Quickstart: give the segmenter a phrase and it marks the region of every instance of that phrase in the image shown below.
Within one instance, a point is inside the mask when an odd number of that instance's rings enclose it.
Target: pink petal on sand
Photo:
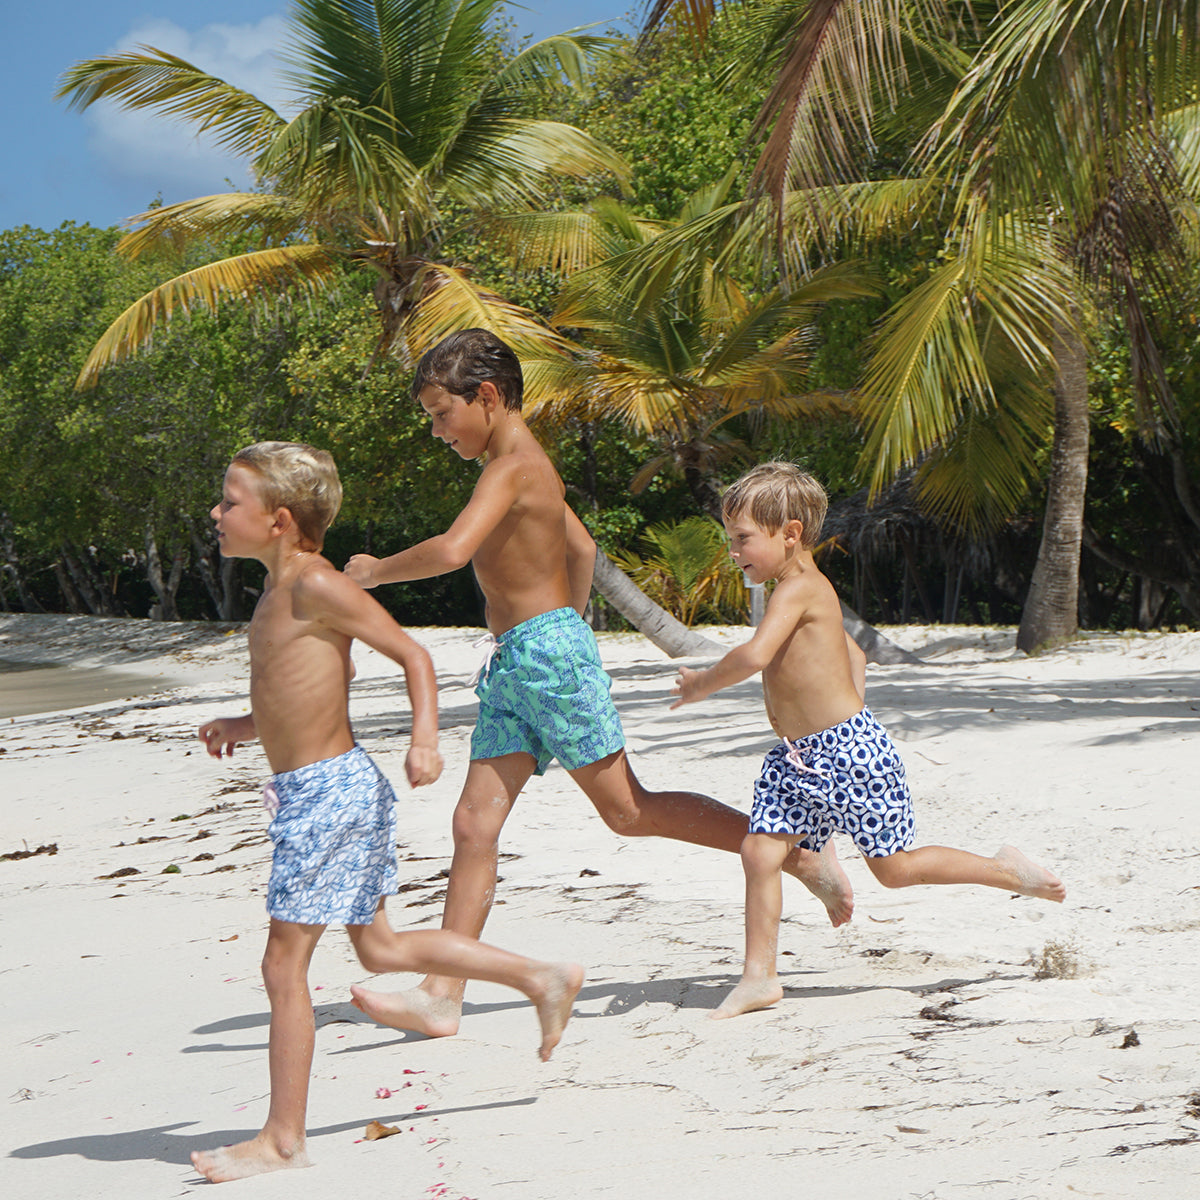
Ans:
[[[414,1111],[421,1111],[427,1109],[428,1105],[423,1104],[414,1106]]]
[[[405,1068],[402,1073],[408,1075],[412,1075],[426,1073],[423,1071],[419,1071],[411,1069]]]
[[[392,1093],[389,1088],[380,1086],[376,1091],[375,1096],[380,1099],[386,1099],[391,1097]]]

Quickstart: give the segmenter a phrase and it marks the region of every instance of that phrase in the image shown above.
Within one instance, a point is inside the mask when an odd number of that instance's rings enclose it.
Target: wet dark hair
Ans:
[[[487,329],[472,328],[449,335],[423,355],[418,364],[411,389],[412,398],[417,399],[426,386],[436,386],[469,402],[475,400],[482,382],[492,382],[507,409],[521,411],[523,399],[523,377],[520,363],[511,347]]]

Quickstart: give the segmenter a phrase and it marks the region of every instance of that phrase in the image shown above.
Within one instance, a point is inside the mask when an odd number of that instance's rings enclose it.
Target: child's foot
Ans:
[[[825,905],[832,926],[838,927],[851,921],[854,903],[852,886],[830,844],[819,854],[802,851],[798,860],[795,852],[785,861],[784,870],[795,877]]]
[[[1054,874],[1034,863],[1013,846],[1003,846],[994,857],[995,861],[1015,878],[1016,884],[1011,890],[1021,894],[1060,903],[1064,900],[1066,892],[1065,886]]]
[[[582,985],[584,974],[581,965],[570,963],[551,963],[538,973],[542,976],[542,982],[537,994],[531,994],[541,1026],[542,1038],[539,1054],[542,1061],[548,1061],[561,1036],[570,1017],[574,1000]]]
[[[743,980],[731,991],[718,1008],[709,1014],[710,1019],[723,1019],[772,1006],[783,998],[783,990],[776,976],[768,979],[754,980]]]
[[[377,1023],[397,1029],[417,1032],[429,1037],[447,1037],[457,1033],[461,1017],[461,1002],[453,997],[432,996],[419,987],[396,993],[378,993],[356,985],[351,987],[352,1003]]]
[[[280,1169],[306,1167],[310,1165],[303,1139],[290,1153],[285,1153],[260,1133],[258,1137],[240,1144],[191,1154],[191,1160],[196,1171],[212,1182],[226,1182]]]

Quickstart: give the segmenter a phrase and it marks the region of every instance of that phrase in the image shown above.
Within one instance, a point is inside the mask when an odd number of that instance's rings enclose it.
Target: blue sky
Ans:
[[[271,52],[279,45],[288,0],[0,0],[0,32],[8,49],[0,91],[9,120],[6,129],[6,167],[0,175],[0,230],[26,224],[52,229],[66,220],[107,226],[146,208],[160,193],[165,204],[226,189],[227,177],[240,186],[246,181],[236,164],[197,142],[189,130],[159,118],[124,113],[100,104],[82,114],[53,99],[61,73],[77,60],[150,43],[269,99],[279,98]],[[519,31],[538,37],[595,22],[629,31],[628,12],[642,12],[640,0],[529,0],[523,7],[509,6]]]

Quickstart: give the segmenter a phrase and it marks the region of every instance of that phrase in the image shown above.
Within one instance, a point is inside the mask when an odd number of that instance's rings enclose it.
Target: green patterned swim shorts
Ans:
[[[593,632],[572,607],[539,614],[500,635],[493,654],[475,690],[479,700],[479,712],[471,743],[471,760],[486,759],[522,751],[536,759],[535,773],[541,775],[556,756],[567,771],[583,767],[623,748],[624,740],[619,717],[610,697],[611,680],[603,670]]]

